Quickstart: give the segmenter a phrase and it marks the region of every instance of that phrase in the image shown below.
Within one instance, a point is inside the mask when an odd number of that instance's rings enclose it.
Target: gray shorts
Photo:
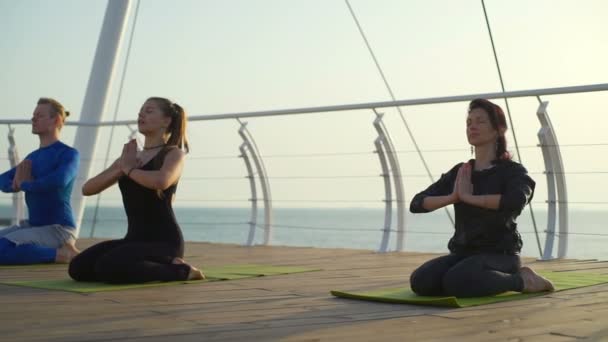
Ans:
[[[75,228],[57,224],[42,226],[30,226],[27,221],[22,221],[20,225],[11,226],[0,230],[0,238],[8,239],[17,245],[26,244],[33,244],[45,247],[54,248],[59,248],[71,239],[76,239],[75,234]]]

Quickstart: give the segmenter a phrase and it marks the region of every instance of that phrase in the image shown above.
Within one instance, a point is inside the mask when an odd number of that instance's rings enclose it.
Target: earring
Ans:
[[[474,150],[475,152],[474,147],[473,145],[472,145],[470,146],[471,156],[475,155],[474,154]]]

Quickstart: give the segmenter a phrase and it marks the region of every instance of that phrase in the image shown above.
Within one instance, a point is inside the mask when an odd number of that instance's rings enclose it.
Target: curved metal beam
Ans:
[[[250,185],[251,199],[251,213],[249,222],[250,228],[247,240],[246,245],[253,246],[254,244],[255,233],[257,225],[257,192],[254,175],[253,169],[250,161],[248,155],[249,144],[245,142],[240,145],[239,149],[241,153],[239,157],[243,158],[247,171],[248,175],[246,177],[249,181]]]
[[[393,184],[395,189],[397,216],[397,232],[396,251],[402,251],[403,249],[405,237],[405,204],[401,172],[397,155],[382,119],[382,114],[376,112],[377,116],[374,122],[374,126],[379,136],[378,138],[386,154],[392,175]]]
[[[385,193],[385,213],[382,238],[378,252],[383,253],[388,251],[388,245],[391,231],[392,213],[392,191],[391,186],[390,173],[384,150],[382,143],[382,139],[380,136],[373,141],[376,148],[376,152],[378,156],[382,171],[381,177],[383,178]],[[374,126],[376,126],[376,121],[381,120],[381,116],[378,116],[374,122]]]
[[[546,170],[548,193],[548,213],[545,250],[542,257],[544,259],[551,259],[553,254],[553,247],[555,235],[556,209],[557,211],[559,226],[557,258],[562,258],[566,256],[568,244],[568,214],[567,191],[565,175],[561,154],[555,132],[547,112],[548,102],[541,102],[537,111],[537,115],[541,125],[538,135],[543,156]]]
[[[272,233],[272,202],[270,188],[264,164],[257,148],[256,149],[255,141],[246,126],[248,122],[243,122],[238,132],[244,142],[247,146],[247,150],[251,153],[251,158],[257,171],[260,184],[263,196],[264,210],[264,240],[263,244],[267,245],[271,243]]]

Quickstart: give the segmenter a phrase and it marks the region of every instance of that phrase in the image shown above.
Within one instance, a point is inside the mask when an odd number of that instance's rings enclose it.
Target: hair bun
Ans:
[[[70,113],[70,112],[66,110],[65,112],[64,112],[66,117],[69,117]]]

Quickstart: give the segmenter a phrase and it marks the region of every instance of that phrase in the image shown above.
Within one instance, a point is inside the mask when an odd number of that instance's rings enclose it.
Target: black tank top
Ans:
[[[176,191],[177,183],[172,185],[168,188],[161,192],[147,188],[137,183],[127,176],[123,176],[118,181],[121,192],[124,206],[128,220],[128,230],[124,240],[133,241],[143,241],[164,242],[177,246],[175,247],[183,246],[183,236],[174,214],[172,206],[172,199]],[[147,163],[139,168],[143,170],[159,170],[163,163],[165,156],[175,147],[171,146],[163,149]],[[162,193],[161,197],[158,193]]]

